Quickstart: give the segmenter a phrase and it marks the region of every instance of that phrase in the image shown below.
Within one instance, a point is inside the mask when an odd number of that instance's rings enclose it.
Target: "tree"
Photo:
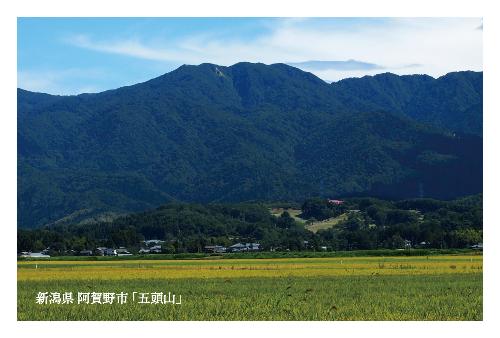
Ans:
[[[452,242],[453,246],[462,247],[466,247],[472,245],[477,244],[482,242],[482,231],[470,228],[463,229],[458,229],[452,232]]]
[[[405,242],[403,238],[398,234],[395,234],[397,235],[393,235],[388,241],[387,244],[390,248],[395,249],[404,248],[405,246]]]
[[[295,227],[295,221],[288,211],[284,211],[280,216],[277,221],[277,225],[279,228],[288,229]]]
[[[302,210],[302,217],[308,219],[313,217],[318,220],[323,220],[335,216],[335,212],[329,204],[327,200],[319,198],[312,198],[314,199],[309,199],[304,202],[301,208]]]

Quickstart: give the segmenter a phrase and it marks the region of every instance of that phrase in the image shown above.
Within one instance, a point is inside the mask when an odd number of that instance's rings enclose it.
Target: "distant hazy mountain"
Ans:
[[[288,65],[299,68],[311,70],[326,70],[330,69],[339,70],[372,70],[383,69],[384,67],[376,64],[359,61],[350,59],[345,61],[321,61],[315,60],[300,62],[291,63],[287,63]]]
[[[283,64],[272,65],[239,63],[229,67],[208,64],[185,66],[147,82],[102,93],[63,97],[18,90],[18,226],[31,227],[56,221],[64,217],[69,222],[107,212],[130,212],[155,207],[170,200],[205,202],[257,200],[297,200],[316,195],[331,196],[365,194],[392,197],[427,196],[449,198],[482,191],[482,73],[465,72],[453,73],[437,79],[426,76],[400,76],[385,74],[328,84],[311,74]]]

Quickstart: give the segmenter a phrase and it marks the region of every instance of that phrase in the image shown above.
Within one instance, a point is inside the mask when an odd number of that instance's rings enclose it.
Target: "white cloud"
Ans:
[[[155,47],[148,47],[141,42],[135,39],[116,41],[106,41],[98,42],[91,40],[88,36],[82,35],[77,35],[65,40],[69,43],[79,47],[96,51],[129,56],[142,59],[158,61],[167,61],[181,57],[178,53],[172,53],[167,50],[157,46]]]
[[[434,76],[439,76],[451,71],[464,70],[482,70],[482,30],[475,29],[482,23],[481,18],[402,18],[400,19],[389,19],[383,24],[371,24],[368,19],[351,27],[325,24],[317,25],[314,20],[296,19],[280,19],[269,33],[249,39],[235,38],[218,38],[207,34],[190,36],[179,41],[165,41],[158,37],[154,40],[134,39],[108,41],[96,40],[84,35],[74,36],[67,41],[76,46],[101,52],[123,55],[147,60],[194,64],[209,62],[224,65],[229,65],[242,61],[270,63],[283,62],[302,62],[312,60],[333,61],[360,60],[379,65],[385,70],[400,74],[425,73]],[[344,77],[359,76],[380,72],[382,70],[353,71],[309,69],[315,74],[326,80],[337,80]]]
[[[41,92],[50,94],[65,95],[70,95],[82,93],[94,93],[106,89],[89,85],[74,85],[80,81],[75,81],[75,79],[98,79],[103,75],[99,70],[91,69],[74,69],[59,70],[23,71],[18,71],[17,76],[17,87],[23,89],[36,92]]]

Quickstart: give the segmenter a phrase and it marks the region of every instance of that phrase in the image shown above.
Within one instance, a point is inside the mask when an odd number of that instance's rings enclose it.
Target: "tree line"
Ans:
[[[40,251],[48,248],[51,255],[67,255],[101,246],[110,247],[126,247],[133,252],[139,250],[144,240],[155,239],[163,240],[162,251],[168,253],[202,252],[205,246],[214,245],[229,246],[238,242],[259,242],[263,251],[322,251],[381,249],[385,248],[396,249],[414,247],[439,248],[465,248],[482,242],[482,194],[450,201],[444,201],[432,199],[411,199],[395,201],[372,198],[347,198],[340,204],[333,204],[322,198],[307,199],[300,206],[293,203],[287,204],[280,215],[272,215],[270,209],[277,204],[261,203],[207,204],[169,203],[153,210],[119,217],[111,221],[87,224],[57,225],[28,230],[18,229],[17,243],[18,251]],[[308,224],[343,215],[342,219],[335,226],[312,233],[307,229]],[[290,211],[294,208],[301,208],[299,219],[292,217]]]

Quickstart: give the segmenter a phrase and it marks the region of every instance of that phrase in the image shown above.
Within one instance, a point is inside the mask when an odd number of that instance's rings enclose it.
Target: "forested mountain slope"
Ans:
[[[234,202],[252,200],[301,200],[305,197],[368,194],[400,198],[424,196],[450,198],[482,191],[482,85],[478,82],[483,73],[462,72],[435,79],[425,76],[400,77],[390,74],[346,80],[330,85],[311,74],[283,64],[272,65],[239,63],[229,67],[208,64],[186,66],[144,83],[100,93],[63,97],[18,90],[18,226],[29,227],[50,223],[70,215],[69,221],[107,212],[126,212],[144,210],[172,200],[196,202]]]

